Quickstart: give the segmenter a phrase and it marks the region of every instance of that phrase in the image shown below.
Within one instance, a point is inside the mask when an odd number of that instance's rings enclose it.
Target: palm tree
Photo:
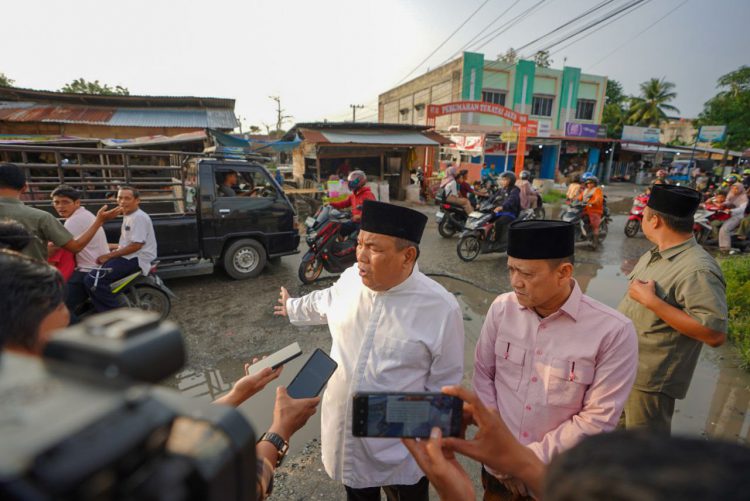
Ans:
[[[660,123],[667,118],[667,111],[679,114],[679,109],[669,104],[677,95],[674,91],[675,84],[661,79],[653,78],[640,84],[641,96],[631,98],[630,107],[628,111],[628,123],[635,125],[653,127],[659,127]]]

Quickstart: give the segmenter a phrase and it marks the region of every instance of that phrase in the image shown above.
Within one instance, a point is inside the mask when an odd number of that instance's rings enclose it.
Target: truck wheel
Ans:
[[[267,260],[265,248],[258,241],[250,239],[242,239],[234,242],[225,250],[223,261],[223,266],[228,275],[232,278],[238,280],[256,277],[259,275],[265,266]]]

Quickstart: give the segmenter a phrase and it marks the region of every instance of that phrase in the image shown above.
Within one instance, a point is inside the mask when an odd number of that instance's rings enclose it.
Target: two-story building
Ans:
[[[574,67],[565,67],[561,70],[536,66],[533,61],[522,60],[512,63],[484,59],[484,54],[464,52],[462,56],[379,95],[379,123],[427,125],[428,105],[462,101],[480,101],[501,105],[528,116],[538,123],[537,133],[528,138],[524,153],[525,168],[532,169],[539,178],[554,179],[559,171],[582,170],[603,160],[606,131],[600,124],[604,106],[607,77],[587,74]],[[497,171],[512,170],[517,153],[513,123],[498,116],[478,113],[456,113],[435,118],[435,129],[454,143],[441,149],[440,160],[459,162],[470,169],[470,177],[477,177],[483,163]]]

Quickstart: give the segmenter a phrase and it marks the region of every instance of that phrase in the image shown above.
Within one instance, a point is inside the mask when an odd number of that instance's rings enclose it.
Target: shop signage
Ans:
[[[482,136],[473,136],[453,135],[449,138],[455,146],[455,148],[464,151],[482,151]]]
[[[660,143],[660,128],[654,128],[630,126],[623,126],[622,139],[628,141],[634,141],[652,143]]]
[[[518,138],[518,133],[515,131],[507,131],[502,133],[500,137],[503,142],[516,142]]]
[[[572,137],[582,137],[597,138],[606,136],[606,129],[596,124],[585,124],[570,122],[566,122],[565,127],[565,136]]]
[[[726,125],[721,125],[719,126],[702,126],[699,128],[697,140],[699,142],[719,142],[724,140],[726,132]]]
[[[496,104],[477,101],[460,101],[444,104],[431,104],[428,108],[428,117],[435,117],[455,113],[479,113],[495,115],[513,122],[525,124],[528,120],[528,115],[519,113],[509,108]]]
[[[536,137],[550,137],[551,133],[551,129],[552,129],[550,120],[538,120],[538,123]]]

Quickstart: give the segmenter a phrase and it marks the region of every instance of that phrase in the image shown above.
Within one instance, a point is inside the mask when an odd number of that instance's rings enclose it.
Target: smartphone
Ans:
[[[297,342],[291,344],[249,366],[247,371],[247,375],[253,375],[268,367],[275,369],[300,356],[302,352]]]
[[[317,396],[321,391],[335,371],[338,364],[320,349],[316,349],[288,386],[287,391],[290,397],[295,398],[311,398]]]
[[[430,436],[432,428],[436,426],[441,429],[443,436],[459,436],[461,427],[463,402],[459,398],[439,393],[419,393],[364,392],[353,395],[353,414],[352,433],[356,437],[406,438],[425,438]]]

